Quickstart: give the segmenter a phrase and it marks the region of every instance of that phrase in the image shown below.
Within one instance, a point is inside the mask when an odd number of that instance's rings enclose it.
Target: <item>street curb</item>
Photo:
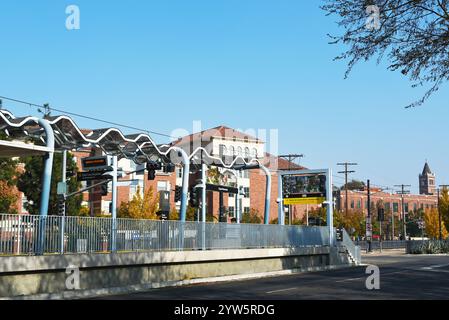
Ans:
[[[318,267],[314,267],[302,269],[296,269],[262,273],[241,275],[237,275],[208,278],[204,278],[188,280],[137,285],[132,286],[100,289],[73,291],[67,291],[56,294],[44,294],[6,298],[0,298],[0,300],[77,300],[93,298],[98,298],[110,296],[140,293],[150,290],[171,287],[179,287],[192,285],[216,283],[230,282],[234,281],[251,280],[306,273],[310,273],[337,270],[358,267],[353,265],[332,265],[334,266]]]

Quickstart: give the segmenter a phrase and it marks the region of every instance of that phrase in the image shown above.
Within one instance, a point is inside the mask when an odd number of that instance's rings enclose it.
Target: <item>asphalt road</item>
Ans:
[[[449,256],[411,256],[395,253],[364,256],[363,264],[377,265],[380,269],[380,290],[369,291],[366,287],[366,266],[325,272],[297,274],[286,276],[234,282],[218,283],[172,288],[156,289],[143,293],[139,293],[122,296],[104,297],[100,299],[125,300],[255,300],[377,300],[407,300],[411,299],[428,300],[449,300]]]

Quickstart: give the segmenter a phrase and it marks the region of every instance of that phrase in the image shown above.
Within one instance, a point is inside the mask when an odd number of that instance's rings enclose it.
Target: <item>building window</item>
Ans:
[[[239,156],[243,156],[243,151],[242,147],[238,147],[237,150],[237,155]]]
[[[390,202],[385,202],[384,207],[385,211],[388,212],[391,210]]]
[[[244,207],[244,212],[243,210],[244,214],[249,214],[250,212],[250,208],[248,207]]]
[[[363,201],[359,200],[357,202],[357,209],[361,209],[362,202]]]
[[[235,149],[232,145],[230,148],[229,154],[230,152],[230,156],[235,157]]]
[[[224,158],[227,154],[227,149],[225,145],[220,145],[219,148],[219,155],[221,159],[225,159]]]
[[[245,148],[245,159],[249,159],[250,157],[250,149],[249,148]]]
[[[255,159],[259,158],[258,157],[258,153],[256,148],[253,148],[252,153],[252,157]]]
[[[235,194],[233,193],[229,193],[229,198],[234,198],[235,196]]]
[[[355,204],[354,200],[351,200],[351,209],[354,209],[355,208]]]
[[[169,191],[169,189],[168,182],[166,181],[158,181],[157,184],[157,192],[164,191]]]
[[[176,174],[177,178],[182,178],[182,174],[183,170],[181,167],[176,167]]]
[[[248,187],[244,187],[244,198],[249,198],[250,196],[250,188]]]
[[[229,216],[230,218],[234,218],[235,216],[235,209],[234,207],[230,207],[228,208]]]
[[[399,211],[399,205],[396,201],[394,204],[393,202],[393,211],[394,213],[398,213]]]
[[[409,212],[409,204],[408,203],[404,203],[404,212]]]
[[[418,207],[417,203],[414,203],[413,206],[415,213],[418,209]]]

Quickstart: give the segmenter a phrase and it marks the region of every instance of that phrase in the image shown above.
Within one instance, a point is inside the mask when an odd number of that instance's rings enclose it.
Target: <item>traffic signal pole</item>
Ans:
[[[370,180],[368,180],[367,183],[367,211],[368,209],[367,221],[366,226],[367,224],[367,238],[368,246],[367,250],[369,254],[370,253],[372,252],[372,225],[371,206],[371,201],[370,184]],[[370,235],[369,233],[370,231]]]
[[[60,227],[61,225],[60,236],[60,254],[64,254],[65,231],[65,221],[66,211],[65,200],[64,203],[64,208],[62,211],[61,222]],[[61,178],[62,183],[66,184],[67,178],[67,150],[63,150],[62,171],[62,180]],[[64,194],[64,199],[65,199],[67,191],[67,188]]]

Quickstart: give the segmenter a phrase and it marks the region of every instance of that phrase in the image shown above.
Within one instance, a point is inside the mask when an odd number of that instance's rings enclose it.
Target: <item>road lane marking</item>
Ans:
[[[340,283],[356,281],[365,279],[366,275],[355,278],[345,279],[336,281],[336,283]],[[380,275],[383,276],[391,275],[396,274],[405,273],[410,271],[412,270],[407,269],[405,270],[397,271],[393,272],[383,273],[381,271]]]
[[[267,292],[266,293],[266,294],[270,294],[284,292],[296,290],[299,288],[296,287],[294,288],[284,289],[278,290]]]

